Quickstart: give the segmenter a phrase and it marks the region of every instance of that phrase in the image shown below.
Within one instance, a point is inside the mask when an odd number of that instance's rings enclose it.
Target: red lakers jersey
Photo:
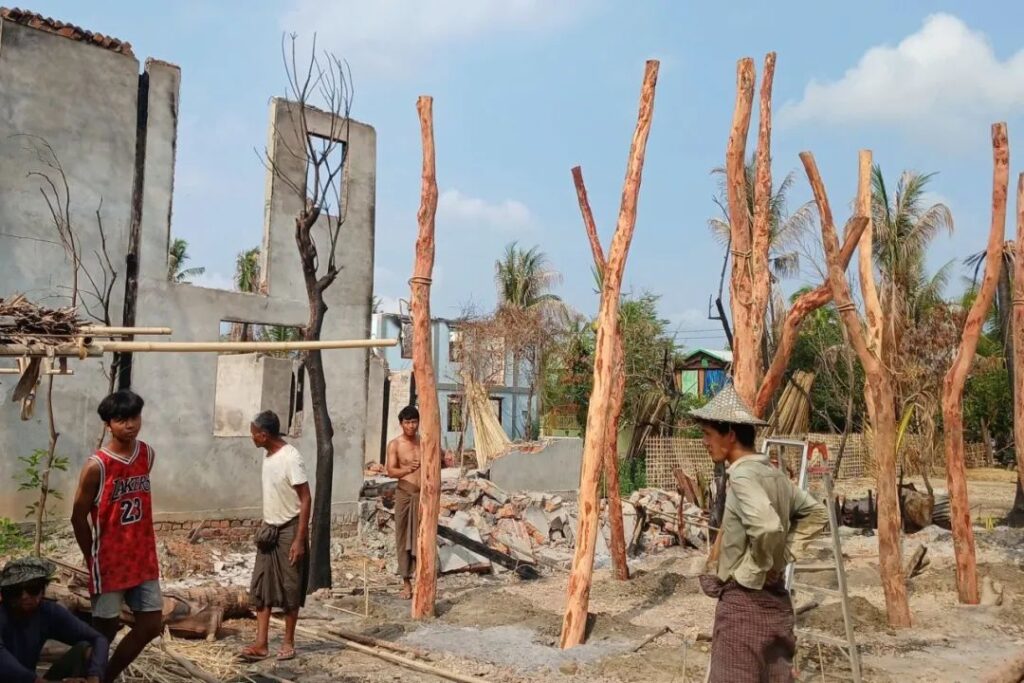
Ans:
[[[92,594],[122,591],[159,578],[159,571],[151,506],[150,475],[155,453],[147,444],[137,440],[135,449],[128,459],[103,448],[90,457],[99,464],[101,476],[100,488],[91,513],[93,528],[92,562],[90,569]]]

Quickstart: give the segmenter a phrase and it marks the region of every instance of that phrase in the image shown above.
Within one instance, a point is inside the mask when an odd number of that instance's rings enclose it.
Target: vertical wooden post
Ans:
[[[613,369],[613,381],[608,422],[603,444],[605,474],[607,486],[608,513],[610,530],[610,550],[612,558],[613,574],[617,580],[629,580],[629,575],[619,479],[617,442],[625,389],[624,353],[621,327],[618,323],[615,330]],[[581,168],[577,166],[572,169],[573,177],[584,225],[592,251],[595,267],[602,274],[608,265],[597,233],[596,226],[588,199]]]
[[[420,416],[421,464],[420,470],[421,482],[415,577],[411,616],[415,619],[434,617],[437,569],[436,539],[440,492],[440,422],[436,383],[431,351],[430,289],[434,259],[435,218],[438,196],[436,178],[431,96],[420,96],[417,102],[423,148],[421,203],[417,216],[419,226],[413,275],[410,281],[413,325],[413,370],[416,381]]]
[[[726,152],[726,182],[731,238],[731,253],[733,262],[730,280],[730,305],[733,318],[733,380],[736,391],[748,405],[753,404],[759,382],[761,346],[759,336],[754,336],[753,250],[746,177],[746,145],[750,122],[754,95],[755,72],[753,60],[746,57],[737,63],[736,98],[732,124]]]
[[[760,87],[759,132],[756,153],[756,163],[754,185],[754,202],[751,247],[752,255],[750,260],[752,289],[751,322],[751,342],[756,350],[756,373],[752,381],[755,389],[761,384],[763,361],[762,352],[767,310],[771,292],[771,278],[769,263],[772,229],[771,125],[772,121],[771,103],[776,57],[776,53],[770,52],[765,57]],[[748,395],[747,405],[754,403]]]
[[[843,324],[865,371],[865,395],[874,432],[873,444],[878,470],[878,524],[880,573],[890,627],[907,627],[912,624],[900,556],[900,536],[895,457],[896,445],[896,421],[893,409],[894,391],[889,370],[877,355],[870,350],[866,334],[857,313],[840,259],[840,249],[826,192],[812,154],[804,151],[800,156],[813,191],[821,222],[823,244],[828,264],[829,284]],[[858,189],[858,208],[870,204],[870,153],[861,155]],[[880,319],[880,305],[877,299],[865,299],[865,308]]]
[[[952,528],[959,600],[966,604],[978,604],[979,598],[975,546],[967,491],[963,431],[963,390],[975,356],[980,335],[991,306],[1003,261],[1002,257],[1007,203],[1009,154],[1006,123],[997,123],[992,126],[993,168],[992,216],[982,283],[965,322],[961,342],[954,360],[944,379],[942,395],[943,425]]]
[[[1024,489],[1024,174],[1020,174],[1018,183],[1016,237],[1011,319],[1013,345],[1014,409],[1014,437],[1019,483],[1019,488]]]
[[[561,648],[567,648],[581,644],[585,638],[595,547],[598,530],[598,486],[604,458],[603,442],[609,417],[613,380],[614,343],[624,266],[635,227],[637,204],[643,164],[651,124],[659,61],[649,60],[646,65],[640,100],[638,119],[631,146],[617,224],[603,277],[601,305],[599,310],[594,372],[594,384],[588,409],[587,434],[599,436],[585,441],[579,495],[579,517],[573,566],[569,576],[567,601],[561,636]]]

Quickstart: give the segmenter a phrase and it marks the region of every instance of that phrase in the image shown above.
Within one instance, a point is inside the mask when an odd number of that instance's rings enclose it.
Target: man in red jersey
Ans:
[[[121,608],[125,602],[134,614],[134,625],[115,650],[106,672],[106,681],[114,682],[121,673],[161,631],[163,607],[151,506],[150,473],[154,460],[153,448],[137,439],[142,423],[143,399],[129,390],[122,390],[105,397],[98,407],[98,414],[109,430],[110,437],[106,445],[91,456],[83,468],[75,498],[71,520],[76,538],[90,573],[93,625],[111,642],[119,629]]]

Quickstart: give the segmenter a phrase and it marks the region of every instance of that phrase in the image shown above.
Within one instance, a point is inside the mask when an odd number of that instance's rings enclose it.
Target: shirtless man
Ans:
[[[409,600],[412,596],[412,581],[415,558],[415,548],[418,529],[418,520],[420,481],[420,459],[419,414],[416,407],[409,405],[400,411],[398,417],[402,431],[401,435],[390,441],[387,447],[386,464],[386,475],[399,479],[395,496],[395,526],[398,572],[403,580],[402,598]]]

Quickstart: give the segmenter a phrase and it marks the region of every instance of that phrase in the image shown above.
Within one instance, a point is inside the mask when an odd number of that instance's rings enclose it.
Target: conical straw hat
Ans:
[[[753,413],[737,394],[732,382],[728,382],[705,406],[689,411],[689,415],[696,419],[705,421],[736,424],[747,424],[755,426],[767,426],[767,422],[756,417]]]

